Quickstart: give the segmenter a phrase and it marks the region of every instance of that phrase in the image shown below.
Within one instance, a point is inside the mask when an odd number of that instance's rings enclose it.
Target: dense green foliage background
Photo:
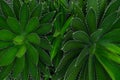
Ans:
[[[120,0],[0,0],[0,80],[120,80],[120,22]]]

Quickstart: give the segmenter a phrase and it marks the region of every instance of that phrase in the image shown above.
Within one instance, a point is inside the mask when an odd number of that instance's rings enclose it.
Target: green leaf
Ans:
[[[73,33],[73,39],[75,40],[79,40],[77,41],[88,43],[89,41],[89,36],[87,35],[88,34],[83,31],[77,31]]]
[[[112,28],[113,29],[119,28],[120,24],[120,18],[117,18],[119,19],[115,19],[117,20],[113,23]]]
[[[29,0],[28,6],[29,4],[30,12],[34,9],[37,8],[35,7],[39,5],[38,4],[37,0],[31,0],[30,2]]]
[[[1,8],[4,15],[6,17],[11,16],[9,17],[14,17],[14,14],[12,10],[7,3],[2,0],[1,2],[0,0],[1,5]]]
[[[45,14],[45,15],[41,17],[40,22],[41,23],[46,23],[50,22],[53,18],[55,14],[55,11],[51,11],[53,12],[49,12]]]
[[[0,27],[5,29],[9,27],[8,26],[5,18],[1,16],[0,17]]]
[[[16,55],[19,59],[20,58],[24,56],[27,50],[25,45],[24,45],[20,46],[20,47]]]
[[[76,51],[72,51],[67,54],[65,54],[59,63],[59,64],[56,69],[55,72],[58,72],[62,70],[63,69],[65,70],[62,71],[66,71],[66,68],[64,69],[65,66],[69,67],[68,66],[70,65],[70,61],[71,63],[73,59],[78,56],[78,52]]]
[[[55,31],[54,34],[55,37],[59,35],[60,33],[60,31],[63,26],[65,22],[63,21],[65,21],[64,16],[65,15],[61,12],[57,14],[54,20],[54,23],[53,21]]]
[[[25,30],[28,34],[29,33],[36,30],[38,28],[39,24],[39,19],[35,17],[34,17],[30,19],[26,27],[25,26]]]
[[[119,55],[118,55],[113,52],[108,51],[104,49],[100,49],[100,47],[97,52],[99,54],[104,57],[113,61],[119,64],[120,64],[120,60]],[[113,47],[112,50],[115,50]],[[101,47],[102,47],[102,46],[101,45]]]
[[[84,48],[80,53],[76,60],[75,66],[79,66],[77,65],[81,64],[82,60],[88,55],[88,51],[86,50],[89,48]]]
[[[48,23],[44,23],[46,24],[40,24],[40,26],[38,30],[37,29],[37,33],[40,35],[43,35],[48,33],[52,31],[52,24]]]
[[[39,45],[40,43],[40,39],[39,35],[35,33],[32,33],[28,35],[27,38],[29,42],[35,44]]]
[[[16,47],[12,47],[8,49],[7,49],[5,53],[0,56],[0,66],[5,66],[11,64],[14,60],[18,49]]]
[[[19,0],[13,0],[13,8],[16,15],[17,19],[19,19],[19,10],[20,12],[21,5]]]
[[[15,62],[14,67],[13,74],[14,78],[18,77],[21,72],[23,71],[25,63],[25,57],[23,55],[21,58],[17,58]]]
[[[39,54],[35,47],[32,45],[28,43],[27,45],[28,57],[31,58],[31,62],[35,65],[39,64],[38,63],[39,58]]]
[[[96,55],[98,60],[104,68],[111,78],[112,80],[116,80],[120,79],[120,73],[119,75],[120,67],[119,66],[113,63],[109,60],[97,54],[98,55]]]
[[[21,8],[20,11],[19,15],[21,16],[19,16],[20,22],[20,23],[23,30],[26,25],[29,19],[29,9],[27,5],[27,4],[24,3]]]
[[[84,58],[81,63],[82,64],[80,64],[77,66],[75,66],[75,62],[73,61],[68,68],[66,72],[64,80],[75,80],[77,78],[77,74],[78,75],[83,64],[86,60]]]
[[[42,5],[40,4],[38,4],[33,10],[31,14],[31,17],[40,17],[42,12]]]
[[[102,34],[103,29],[102,31],[102,29],[99,29],[97,30],[93,33],[92,33],[90,37],[91,37],[92,40],[96,42],[97,41],[99,40]]]
[[[5,67],[4,66],[0,73],[0,80],[4,80],[9,74],[13,67],[13,64],[11,64],[9,65]]]
[[[13,43],[9,42],[0,41],[0,49],[3,49],[11,46],[12,44]]]
[[[108,74],[107,74],[105,70],[102,66],[98,61],[97,59],[95,62],[96,75],[97,80],[110,80],[110,78]]]
[[[18,34],[21,32],[21,27],[17,19],[12,17],[8,17],[7,22],[9,26],[12,31]]]
[[[51,46],[49,41],[45,38],[41,38],[41,42],[39,46],[44,49],[47,50],[51,50]],[[43,44],[43,42],[44,42],[44,43]]]
[[[100,28],[104,29],[103,30],[103,32],[106,32],[110,30],[114,22],[117,18],[117,12],[113,12],[113,13],[105,18],[102,22],[100,26]]]
[[[5,29],[1,30],[0,31],[1,36],[0,34],[0,40],[7,41],[11,41],[15,36],[13,33],[7,30],[3,30]]]
[[[92,32],[96,31],[97,27],[97,20],[95,12],[93,9],[94,8],[90,8],[86,17],[88,28],[90,33],[94,33]]]
[[[116,54],[120,55],[120,47],[112,43],[103,42],[105,43],[101,43],[101,46],[105,48],[107,50],[115,54]]]
[[[24,68],[22,74],[22,79],[25,80],[30,80],[28,79],[29,73],[29,68],[28,70],[29,65],[27,56],[25,56],[25,61]]]
[[[69,40],[71,41],[66,42],[63,47],[62,50],[65,52],[72,50],[74,50],[78,49],[83,48],[83,44],[81,42],[73,40]]]
[[[38,80],[37,78],[39,77],[38,72],[38,67],[31,62],[31,58],[32,57],[28,56],[28,61],[29,67],[28,65],[30,75],[31,75],[33,79]],[[28,54],[29,56],[29,53]]]
[[[99,15],[99,9],[98,4],[98,0],[87,0],[87,10],[88,12],[90,8],[94,8],[93,9],[97,15],[98,13]],[[96,15],[96,17],[97,17],[97,16]]]
[[[52,64],[50,58],[51,57],[47,54],[49,53],[47,53],[43,50],[39,48],[39,50],[38,48],[39,52],[40,60],[45,64],[49,66],[53,65]]]
[[[120,34],[120,29],[115,29],[109,32],[104,35],[103,34],[102,40],[104,40],[110,42],[120,42],[120,35],[117,34]]]
[[[111,2],[108,6],[105,11],[104,17],[106,17],[113,13],[114,12],[118,10],[120,2],[119,0],[115,0],[111,1]]]
[[[51,55],[51,60],[53,60],[59,50],[60,50],[62,38],[59,36],[55,39],[55,40],[53,44],[53,46],[50,53]]]
[[[88,68],[88,72],[89,80],[95,80],[95,74],[94,67],[95,69],[94,64],[94,55],[89,55]]]
[[[73,16],[69,17],[63,26],[63,29],[62,27],[60,34],[61,32],[62,37],[70,25],[72,21],[73,17],[71,17]]]
[[[85,31],[86,31],[86,28],[84,24],[81,20],[81,19],[76,17],[76,19],[75,17],[72,21],[72,24],[71,25],[73,30],[76,31],[80,30]]]

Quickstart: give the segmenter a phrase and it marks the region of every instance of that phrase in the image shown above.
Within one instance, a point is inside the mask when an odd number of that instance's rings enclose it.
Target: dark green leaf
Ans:
[[[1,5],[1,8],[4,15],[6,17],[11,16],[9,17],[14,17],[14,14],[12,10],[7,3],[2,0],[0,1]]]
[[[46,24],[40,24],[40,26],[38,30],[37,29],[37,33],[40,35],[43,35],[48,33],[52,31],[52,24],[48,23],[44,23]]]
[[[19,0],[13,0],[13,8],[16,15],[17,19],[19,19],[19,13],[21,5]]]

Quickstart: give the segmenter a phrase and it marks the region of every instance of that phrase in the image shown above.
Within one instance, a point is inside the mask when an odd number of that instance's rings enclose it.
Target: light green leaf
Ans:
[[[73,16],[69,17],[63,26],[63,29],[62,27],[60,34],[61,32],[62,37],[70,25],[72,21],[73,17],[71,17]]]
[[[24,45],[20,46],[20,47],[16,55],[19,59],[20,58],[24,56],[27,50],[25,45]]]
[[[109,60],[104,57],[101,56],[97,54],[96,56],[98,60],[104,68],[111,78],[113,80],[119,80],[120,78],[120,73],[119,75],[120,71],[120,67],[117,65],[113,63]]]
[[[50,53],[51,55],[51,60],[53,60],[57,53],[60,49],[61,45],[61,42],[62,40],[60,36],[58,36],[55,40],[53,44],[53,46]]]

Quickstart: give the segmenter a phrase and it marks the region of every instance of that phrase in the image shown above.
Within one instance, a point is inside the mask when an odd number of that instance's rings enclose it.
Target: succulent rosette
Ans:
[[[0,73],[0,80],[2,80],[8,77],[8,75],[11,71],[11,75],[16,79],[23,78],[23,80],[27,80],[29,79],[28,77],[29,73],[32,79],[39,80],[40,76],[40,68],[42,67],[38,67],[39,65],[40,64],[48,66],[51,66],[51,62],[48,51],[52,48],[51,47],[50,43],[46,37],[46,35],[50,32],[52,28],[52,24],[50,23],[54,16],[55,12],[56,11],[44,13],[44,16],[42,13],[43,8],[41,3],[36,1],[37,0],[33,1],[35,0],[26,3],[22,1],[17,0],[13,0],[13,2],[12,6],[9,6],[5,1],[1,0],[0,2],[1,8],[0,23],[0,63],[0,67],[2,67]]]

